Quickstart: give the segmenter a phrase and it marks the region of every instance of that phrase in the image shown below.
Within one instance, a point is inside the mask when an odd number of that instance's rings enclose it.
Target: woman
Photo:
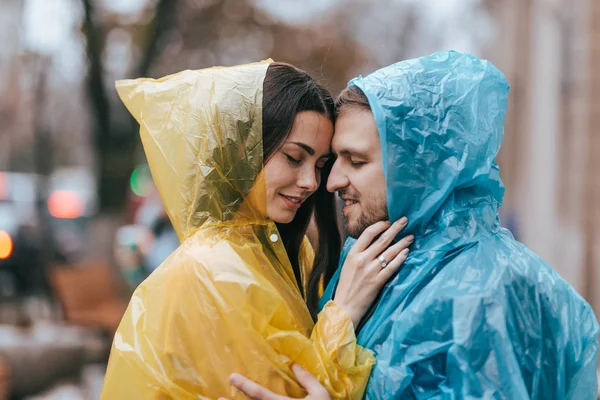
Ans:
[[[322,310],[315,325],[305,302],[316,307],[319,287],[327,282],[339,256],[340,242],[336,229],[333,197],[324,189],[333,132],[333,98],[304,72],[288,65],[268,62],[184,72],[157,80],[143,79],[118,82],[118,94],[141,125],[141,139],[156,183],[182,245],[136,291],[114,339],[102,399],[189,399],[244,398],[229,382],[230,373],[240,373],[282,395],[298,397],[305,394],[291,371],[292,364],[300,364],[321,381],[333,398],[361,398],[373,361],[372,354],[356,345],[353,324],[357,324],[381,287],[406,257],[403,241],[384,251],[402,227],[378,224],[362,237],[365,251],[348,260],[344,267],[356,269],[356,282],[345,282],[346,290]],[[312,275],[308,279],[313,260],[312,251],[304,234],[314,209],[320,242]],[[384,270],[376,258],[382,253],[390,263]],[[380,233],[382,237],[370,246],[371,241]]]

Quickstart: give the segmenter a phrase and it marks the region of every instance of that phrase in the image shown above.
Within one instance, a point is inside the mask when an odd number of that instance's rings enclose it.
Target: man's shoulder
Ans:
[[[461,302],[466,299],[464,305],[475,304],[480,301],[491,306],[495,304],[506,305],[516,301],[530,301],[556,305],[556,301],[583,301],[577,293],[563,278],[538,256],[519,242],[496,239],[477,244],[450,257],[443,258],[433,267],[428,281],[423,280],[420,285],[416,285],[412,295],[415,301],[423,301],[433,304]]]
[[[443,268],[445,274],[462,275],[463,287],[467,288],[469,284],[474,285],[469,289],[481,288],[489,291],[494,289],[503,290],[512,285],[537,288],[541,290],[551,286],[553,290],[559,289],[566,290],[569,285],[549,264],[523,244],[513,239],[500,236],[490,240],[482,241],[451,258]]]

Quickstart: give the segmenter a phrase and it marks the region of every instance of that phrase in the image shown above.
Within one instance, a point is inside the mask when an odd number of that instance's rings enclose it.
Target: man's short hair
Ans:
[[[336,100],[336,116],[339,116],[346,112],[353,110],[356,111],[371,111],[370,105],[366,96],[358,87],[354,86],[349,86],[344,89],[339,95]]]

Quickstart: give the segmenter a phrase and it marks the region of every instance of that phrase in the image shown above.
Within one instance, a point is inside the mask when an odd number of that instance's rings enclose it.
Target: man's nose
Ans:
[[[340,164],[340,159],[337,159],[332,167],[331,171],[328,178],[326,187],[328,191],[332,193],[349,185],[349,181]]]

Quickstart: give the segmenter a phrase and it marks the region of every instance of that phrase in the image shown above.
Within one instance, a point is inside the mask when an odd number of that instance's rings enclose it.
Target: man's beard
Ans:
[[[344,218],[344,226],[349,235],[354,238],[358,238],[366,228],[380,221],[385,221],[389,219],[385,196],[378,195],[371,198],[370,205],[360,202],[361,206],[365,208],[355,222],[349,223],[348,218]]]

